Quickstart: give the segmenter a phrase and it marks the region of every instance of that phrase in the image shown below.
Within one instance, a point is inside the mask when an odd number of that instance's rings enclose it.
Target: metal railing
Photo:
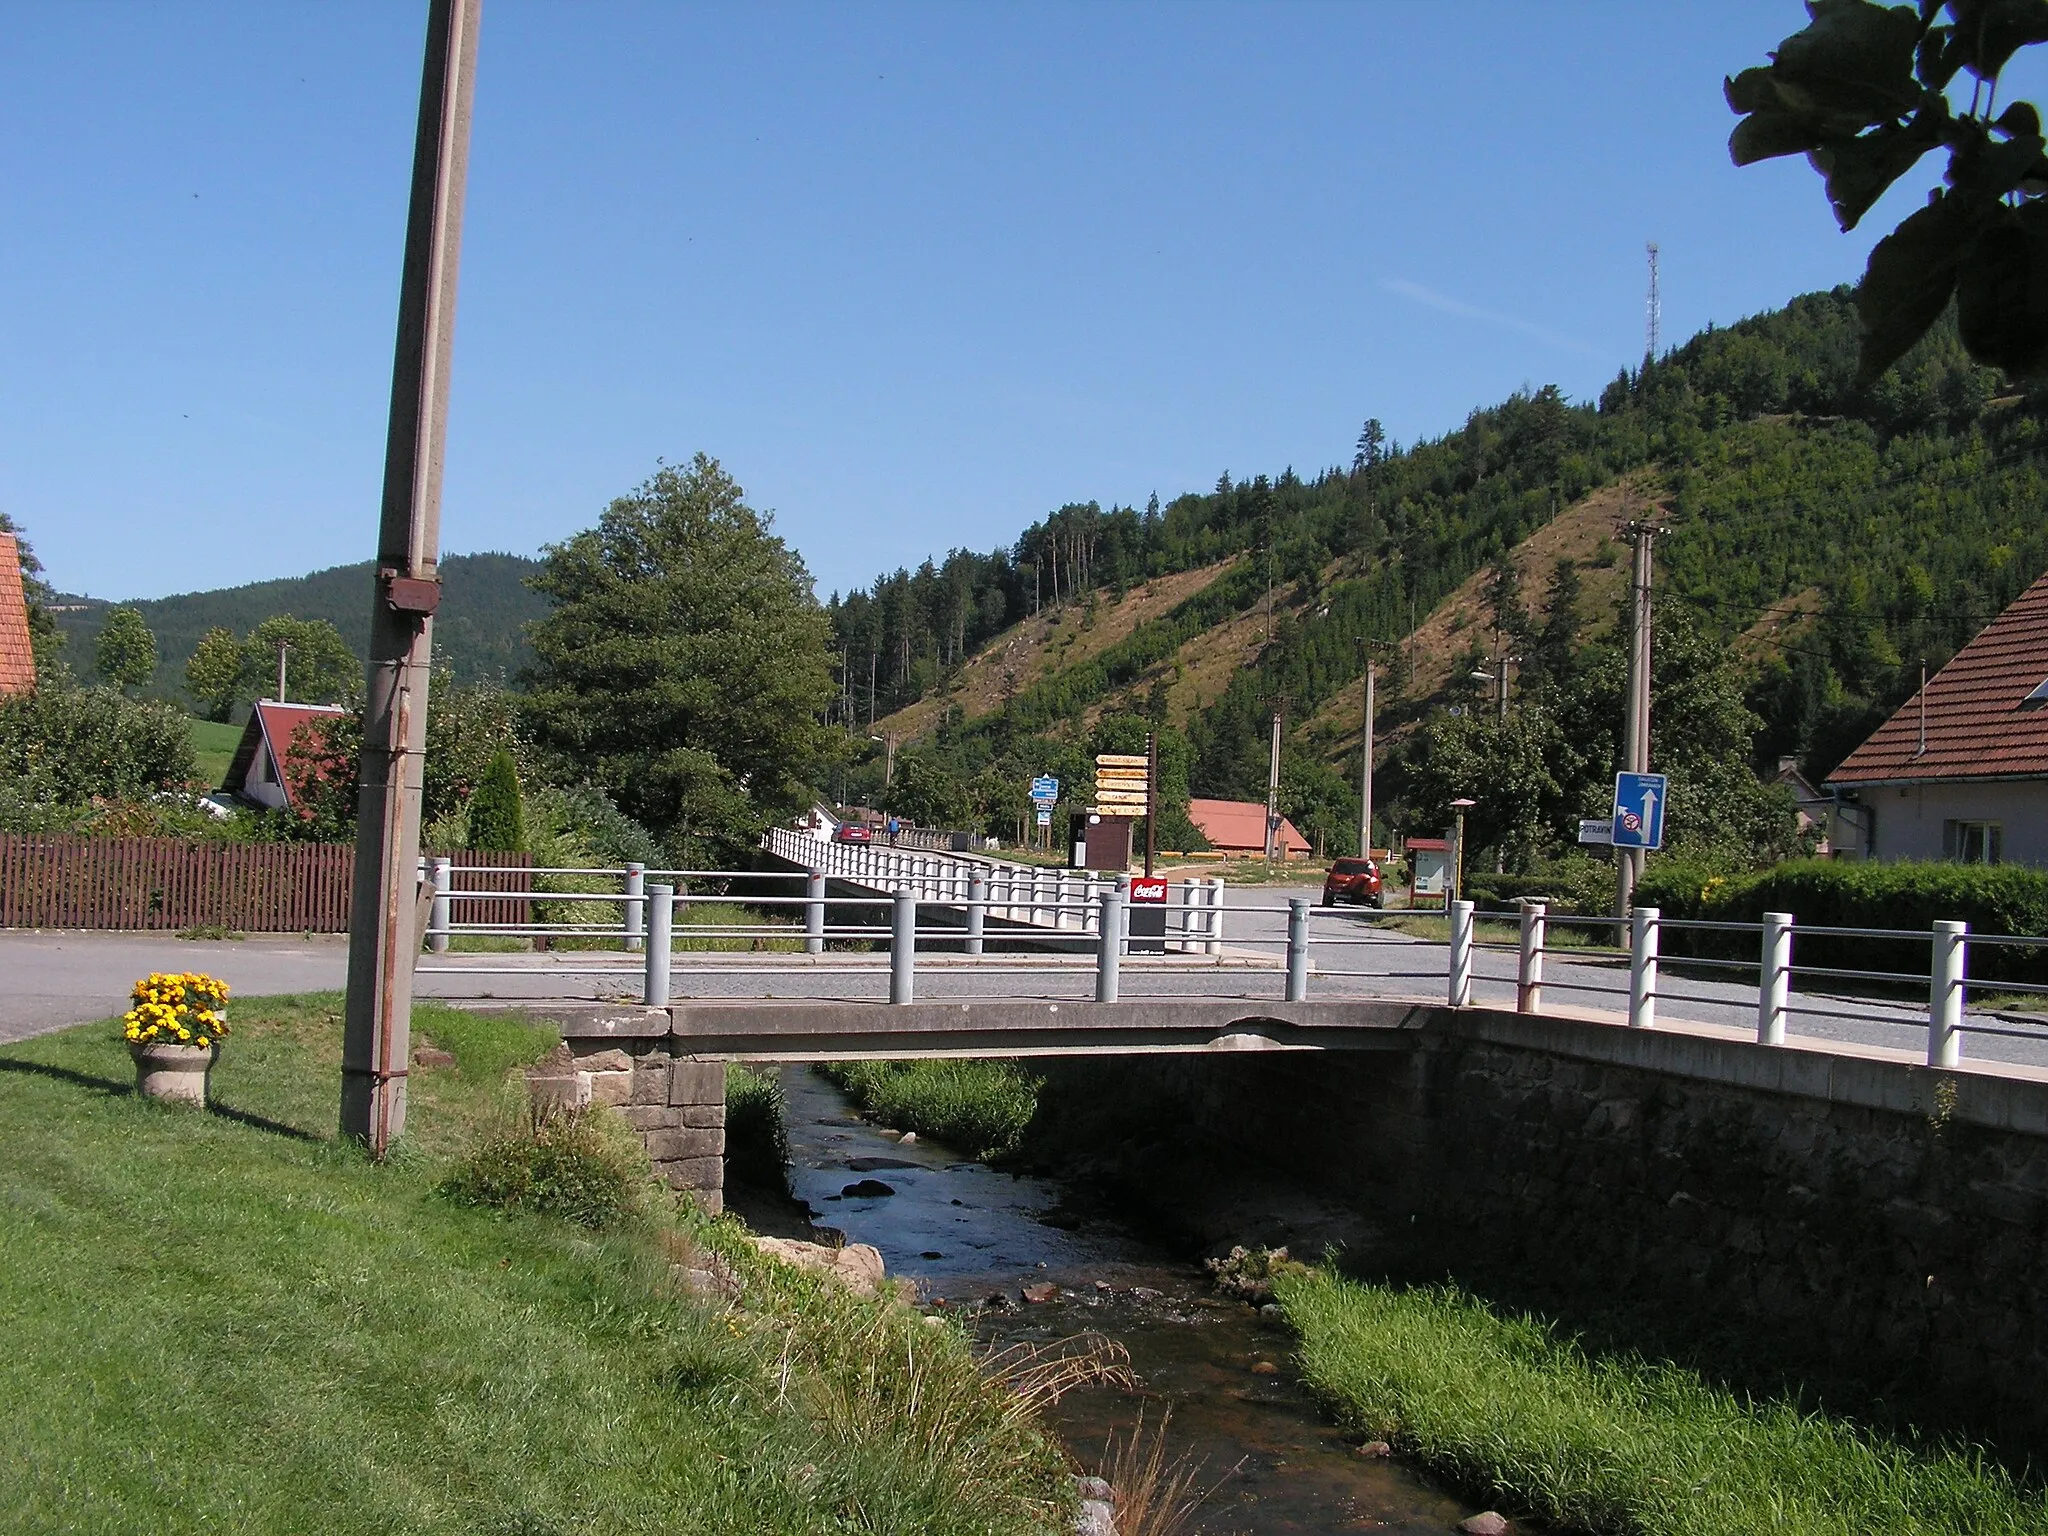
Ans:
[[[426,947],[442,956],[464,935],[593,940],[642,956],[638,966],[600,959],[550,966],[551,974],[633,978],[649,1006],[666,1004],[676,975],[886,976],[892,1003],[914,999],[921,969],[937,965],[982,977],[1090,990],[1099,1002],[1190,993],[1193,974],[1241,984],[1288,1001],[1363,996],[1470,1007],[1482,987],[1524,1014],[1555,1013],[1560,1001],[1582,999],[1615,1021],[1644,1030],[1706,1004],[1722,1017],[1754,1006],[1754,1039],[1783,1047],[1797,1019],[1923,1028],[1928,1064],[1955,1066],[1968,1033],[2048,1039],[2048,1028],[1966,1009],[1972,990],[2048,997],[2048,983],[1972,975],[1971,957],[1998,946],[2048,959],[2048,938],[1972,934],[1962,921],[1941,921],[1922,931],[1797,924],[1789,913],[1765,913],[1757,923],[1667,919],[1654,907],[1637,907],[1627,920],[1559,914],[1536,898],[1484,929],[1473,902],[1453,902],[1445,918],[1447,944],[1387,929],[1424,913],[1325,910],[1300,897],[1278,902],[1226,889],[1220,880],[1181,880],[1155,931],[1132,934],[1130,881],[988,859],[823,842],[793,833],[805,846],[769,850],[806,868],[788,871],[666,870],[645,867],[511,870],[426,861],[432,901]],[[1928,945],[1925,971],[1800,962],[1799,947],[1819,940]],[[548,919],[521,924],[459,921],[461,902],[529,897]],[[692,940],[786,944],[795,954],[692,962]],[[753,921],[693,922],[690,909],[702,899],[740,902]],[[532,968],[466,964],[442,973],[530,975]],[[551,889],[567,881],[603,889]]]

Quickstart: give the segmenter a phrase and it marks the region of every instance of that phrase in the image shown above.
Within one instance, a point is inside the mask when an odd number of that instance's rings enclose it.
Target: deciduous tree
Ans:
[[[122,688],[140,688],[153,678],[157,663],[157,647],[155,639],[138,609],[123,606],[111,609],[97,637],[95,648],[95,668],[103,679]]]
[[[240,696],[245,659],[241,645],[231,628],[217,626],[206,631],[185,664],[186,689],[214,721],[226,721]]]

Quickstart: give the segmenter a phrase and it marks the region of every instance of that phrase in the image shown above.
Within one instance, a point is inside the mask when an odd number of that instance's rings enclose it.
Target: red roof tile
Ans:
[[[17,538],[11,533],[0,533],[0,695],[32,691],[36,678]]]
[[[1216,849],[1226,851],[1264,851],[1266,807],[1261,803],[1195,798],[1189,802],[1189,818]],[[1306,854],[1311,846],[1287,819],[1282,818],[1279,835],[1285,852]]]
[[[1929,780],[2048,776],[2048,612],[2048,576],[2040,578],[1972,640],[1917,693],[1826,779],[1832,785]],[[1925,751],[1921,750],[1922,696],[1925,703]],[[2027,702],[2039,690],[2045,698]]]

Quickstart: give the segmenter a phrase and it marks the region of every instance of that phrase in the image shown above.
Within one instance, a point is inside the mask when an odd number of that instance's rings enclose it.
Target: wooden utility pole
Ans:
[[[343,1050],[341,1129],[380,1157],[404,1131],[413,971],[423,927],[418,872],[422,774],[430,674],[432,616],[439,602],[438,531],[461,226],[482,0],[430,0],[399,313],[370,638]]]
[[[1361,806],[1359,844],[1359,857],[1366,860],[1371,858],[1371,835],[1374,807],[1374,757],[1376,664],[1368,659],[1365,671],[1361,778]]]
[[[1631,589],[1629,670],[1622,771],[1648,773],[1650,753],[1651,637],[1651,589],[1653,570],[1653,543],[1657,530],[1648,519],[1638,519],[1627,526],[1633,541]],[[1626,919],[1631,909],[1634,887],[1641,874],[1645,855],[1642,849],[1616,848],[1617,884],[1617,916]]]

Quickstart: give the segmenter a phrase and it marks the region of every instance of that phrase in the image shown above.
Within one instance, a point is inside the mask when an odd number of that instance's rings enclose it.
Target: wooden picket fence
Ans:
[[[352,844],[228,844],[152,838],[96,838],[58,835],[0,834],[0,927],[161,930],[213,927],[252,932],[347,932],[355,861]],[[504,923],[528,922],[529,901],[520,895],[464,902],[466,921]],[[531,866],[530,854],[468,851],[452,855],[458,864],[518,870]],[[470,887],[493,881],[486,876],[469,878]],[[508,877],[507,883],[523,890],[525,881]]]

